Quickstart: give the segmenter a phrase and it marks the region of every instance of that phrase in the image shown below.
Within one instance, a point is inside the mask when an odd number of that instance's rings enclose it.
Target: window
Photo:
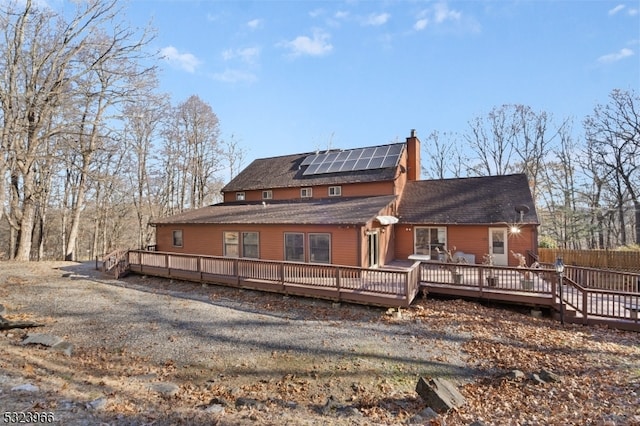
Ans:
[[[328,194],[330,197],[333,196],[341,196],[341,186],[330,186],[328,189]]]
[[[244,201],[245,199],[245,192],[236,192],[236,200],[239,201]]]
[[[176,247],[182,247],[183,245],[183,234],[182,230],[175,230],[172,232],[173,238],[173,246]]]
[[[284,236],[285,240],[284,244],[285,250],[285,260],[290,261],[296,261],[303,262],[305,261],[304,244],[304,233],[285,233]]]
[[[321,263],[330,263],[331,256],[330,254],[331,238],[330,234],[324,233],[310,233],[309,236],[309,244],[310,262]]]
[[[223,238],[224,240],[224,256],[231,257],[239,257],[239,232],[224,232]]]
[[[309,188],[301,188],[301,198],[311,198],[312,196],[312,188],[308,187]]]
[[[414,239],[415,243],[414,254],[430,255],[433,260],[438,260],[438,253],[436,248],[443,252],[446,242],[446,228],[442,227],[415,227],[415,232]]]
[[[242,257],[251,258],[259,258],[259,232],[242,232]]]
[[[262,199],[272,199],[273,197],[272,190],[266,190],[262,191]]]

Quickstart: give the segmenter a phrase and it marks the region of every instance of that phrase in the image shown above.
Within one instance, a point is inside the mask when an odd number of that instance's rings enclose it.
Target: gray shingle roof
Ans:
[[[259,159],[255,160],[226,185],[222,188],[222,192],[246,191],[250,190],[325,185],[333,185],[351,183],[386,181],[393,180],[396,176],[396,167],[377,169],[303,176],[303,172],[307,166],[300,166],[306,157],[316,153],[303,153],[290,155]]]
[[[393,194],[384,196],[348,198],[316,199],[301,201],[276,201],[264,205],[260,203],[223,203],[202,208],[165,218],[158,219],[155,224],[287,224],[359,225],[365,223],[379,214],[386,207],[397,198]]]
[[[524,223],[535,224],[539,223],[526,175],[522,174],[511,175],[435,180],[413,181],[407,182],[398,209],[398,215],[401,223],[422,224],[478,224],[513,223],[519,220],[520,215],[516,210],[517,206],[526,205],[529,209],[528,213],[524,214]]]

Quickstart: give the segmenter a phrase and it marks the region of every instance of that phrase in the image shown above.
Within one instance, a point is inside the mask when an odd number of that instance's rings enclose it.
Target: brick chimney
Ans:
[[[416,134],[416,130],[412,129],[409,137],[406,138],[407,152],[407,176],[408,180],[413,181],[420,180],[421,169],[420,154],[420,141]]]

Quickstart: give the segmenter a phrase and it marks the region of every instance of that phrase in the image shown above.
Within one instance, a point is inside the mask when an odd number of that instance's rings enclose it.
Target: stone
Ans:
[[[209,401],[209,405],[221,405],[225,407],[229,407],[230,405],[228,401],[223,398],[219,397],[214,397]]]
[[[502,377],[511,380],[521,380],[525,378],[525,373],[520,370],[515,369],[503,375]]]
[[[548,370],[544,369],[538,373],[540,378],[546,382],[550,383],[552,382],[556,382],[560,381],[560,376]]]
[[[408,422],[410,424],[430,424],[437,419],[438,415],[432,408],[428,407],[419,413],[410,418]]]
[[[533,373],[531,377],[532,380],[537,384],[543,384],[547,383],[536,373]]]
[[[212,404],[204,409],[205,412],[213,414],[224,414],[225,410],[224,406],[220,404]]]
[[[19,385],[12,388],[10,389],[13,391],[35,392],[39,391],[39,387],[34,385],[30,383],[26,383],[26,384]]]
[[[249,408],[255,408],[261,410],[265,408],[264,404],[254,399],[250,398],[241,397],[236,400],[235,404],[236,408],[246,407]]]
[[[51,334],[35,333],[30,333],[21,343],[22,345],[35,344],[39,344],[44,346],[51,347],[63,342],[63,339],[57,336]]]
[[[446,379],[438,378],[426,379],[421,376],[416,386],[416,391],[422,398],[428,406],[438,413],[444,413],[454,408],[459,407],[465,404],[466,400],[458,390],[456,386]]]
[[[101,397],[87,403],[87,408],[95,410],[103,410],[107,403],[107,398],[103,397]]]
[[[153,383],[149,385],[149,389],[158,393],[166,397],[170,397],[176,395],[180,389],[178,385],[168,382],[160,382],[158,383]]]
[[[4,305],[0,304],[0,315],[2,315],[6,313],[6,307],[5,309]]]
[[[59,351],[66,355],[67,356],[71,356],[73,351],[73,344],[70,343],[65,341],[61,341],[63,342],[58,343],[51,347],[54,350]]]

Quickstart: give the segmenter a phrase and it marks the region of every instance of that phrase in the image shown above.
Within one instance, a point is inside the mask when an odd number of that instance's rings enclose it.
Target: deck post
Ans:
[[[584,324],[588,324],[588,307],[587,298],[589,290],[587,288],[586,290],[582,296],[582,306],[583,322]]]
[[[482,295],[484,286],[484,270],[481,266],[479,269],[478,267],[478,275],[479,291],[480,295]]]
[[[336,288],[338,296],[338,299],[340,299],[341,283],[340,281],[341,271],[340,267],[336,267],[335,270],[335,274],[336,278],[335,280],[336,284]]]

